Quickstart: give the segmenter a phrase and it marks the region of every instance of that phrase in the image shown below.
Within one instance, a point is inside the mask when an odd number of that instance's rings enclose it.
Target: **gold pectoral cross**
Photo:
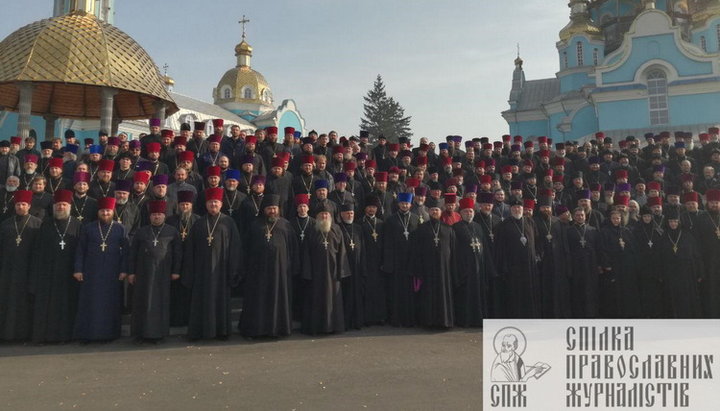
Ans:
[[[107,247],[107,246],[106,242],[103,241],[100,246],[102,252],[105,252]]]
[[[211,246],[212,244],[212,240],[213,242],[214,238],[213,236],[209,236],[206,238],[208,242],[208,246]]]

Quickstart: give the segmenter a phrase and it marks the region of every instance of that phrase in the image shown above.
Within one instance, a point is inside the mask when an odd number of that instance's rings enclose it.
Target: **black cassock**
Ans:
[[[494,267],[490,259],[487,255],[489,252],[482,226],[475,221],[468,223],[463,220],[452,226],[455,233],[455,268],[453,272],[453,281],[455,289],[454,299],[455,305],[455,324],[464,327],[482,327],[482,320],[488,316],[489,310],[489,277],[494,275]]]
[[[365,255],[365,247],[362,233],[362,229],[357,223],[349,224],[342,222],[339,225],[342,231],[351,275],[342,279],[341,284],[343,296],[345,325],[347,331],[352,328],[359,329],[365,324],[363,302],[365,290],[366,270],[367,261]]]
[[[604,268],[611,267],[612,271],[605,271],[600,277],[600,315],[606,318],[636,318],[640,315],[638,282],[637,278],[636,241],[633,234],[628,228],[620,226],[615,227],[611,224],[600,229],[600,235],[599,264]]]
[[[666,229],[659,243],[660,269],[667,298],[665,302],[665,314],[670,318],[697,318],[701,316],[702,309],[698,289],[704,287],[703,260],[695,239],[689,231],[678,229],[674,230]],[[703,279],[702,283],[697,281]]]
[[[548,219],[538,213],[534,217],[538,233],[536,240],[536,251],[539,258],[538,268],[542,287],[542,318],[567,318],[571,317],[569,281],[566,264],[566,259],[568,254],[564,225],[557,218],[552,216]]]
[[[512,217],[503,221],[497,228],[495,236],[495,259],[498,278],[501,282],[501,295],[495,296],[505,302],[502,315],[508,318],[539,318],[541,311],[541,286],[538,274],[535,247],[535,226],[526,218],[516,219]]]
[[[308,244],[305,240],[309,235],[311,231],[315,230],[315,219],[311,217],[301,218],[297,216],[290,220],[290,224],[294,231],[298,242],[300,260],[300,264],[302,264],[302,256],[306,255],[304,248]],[[303,313],[303,300],[305,293],[304,289],[306,282],[300,275],[293,277],[293,300],[292,305],[293,319],[296,321],[301,321]]]
[[[659,247],[661,235],[657,231],[653,222],[645,224],[641,219],[633,230],[635,241],[637,263],[637,279],[638,277],[640,316],[643,318],[659,318],[663,316],[663,288],[662,279],[660,271],[660,262]]]
[[[72,339],[73,328],[77,309],[78,283],[73,276],[75,256],[81,225],[77,218],[71,217],[66,220],[46,219],[40,228],[36,250],[31,265],[31,277],[30,290],[34,297],[33,342],[66,342]]]
[[[572,311],[573,309],[573,318],[594,318],[598,317],[599,301],[599,276],[598,269],[599,263],[597,255],[599,235],[598,230],[587,224],[580,226],[576,224],[570,224],[566,230],[566,239],[569,252],[569,265]]]
[[[484,257],[487,262],[493,269],[487,273],[487,282],[488,286],[487,291],[488,300],[487,304],[488,310],[485,315],[489,318],[494,318],[501,317],[503,301],[496,298],[501,295],[501,290],[502,283],[496,273],[495,252],[495,235],[497,227],[501,222],[501,218],[491,212],[488,216],[480,211],[475,214],[474,221],[478,223],[482,227],[483,237],[483,244],[485,247]]]
[[[148,224],[137,230],[130,247],[129,258],[129,274],[135,274],[135,281],[133,294],[131,334],[136,337],[151,339],[160,339],[169,335],[170,321],[170,306],[171,274],[180,274],[182,258],[182,242],[178,231],[172,225],[164,224],[158,228]]]
[[[191,339],[227,338],[232,333],[231,310],[230,300],[231,288],[239,282],[244,256],[241,238],[236,225],[232,218],[222,213],[217,216],[204,215],[193,225],[184,245],[181,279],[184,285],[190,289],[191,296],[189,322],[187,336]]]
[[[389,275],[386,289],[388,293],[390,310],[390,321],[393,326],[415,326],[416,320],[415,294],[413,287],[413,281],[410,264],[411,244],[409,236],[419,225],[419,217],[411,212],[404,215],[400,212],[388,216],[383,225],[383,256],[381,270]]]
[[[265,218],[256,218],[248,228],[247,269],[243,276],[243,284],[244,294],[243,309],[239,324],[240,334],[247,337],[270,336],[276,337],[290,335],[292,331],[293,278],[297,276],[300,266],[298,240],[289,222],[283,218],[279,218],[274,225]]]
[[[188,288],[180,281],[171,281],[170,298],[170,327],[187,326],[189,317],[190,305],[190,293]],[[190,230],[194,224],[201,216],[192,213],[187,219],[183,219],[180,215],[174,215],[167,218],[166,222],[178,230],[183,247],[189,235]]]
[[[0,223],[0,340],[12,341],[17,340],[21,341],[30,339],[32,328],[32,312],[31,295],[28,291],[28,286],[30,275],[31,262],[35,255],[35,243],[42,221],[31,215],[20,217],[14,216]],[[16,242],[19,234],[21,241]]]
[[[704,267],[703,284],[700,288],[700,294],[705,316],[711,318],[720,318],[720,215],[716,212],[708,211],[699,219],[698,226],[694,229],[698,234],[696,238],[703,260]]]
[[[365,265],[365,289],[363,305],[364,307],[364,319],[366,325],[383,324],[387,319],[388,312],[387,305],[386,276],[380,269],[382,260],[383,246],[383,221],[377,217],[374,219],[364,216],[361,221],[361,229],[362,229]]]
[[[347,255],[341,230],[335,223],[329,233],[325,235],[318,230],[311,231],[309,236],[304,239],[308,242],[303,249],[302,264],[302,278],[306,280],[303,312],[302,332],[311,335],[326,333],[339,333],[345,330],[341,284],[341,280],[351,274],[347,259]]]
[[[453,251],[456,245],[454,232],[452,227],[439,221],[431,220],[420,225],[410,236],[410,242],[413,246],[411,250],[411,275],[416,283],[414,289],[419,288],[416,298],[416,303],[419,309],[418,322],[420,326],[431,327],[451,328],[454,324],[453,275],[454,268]]]

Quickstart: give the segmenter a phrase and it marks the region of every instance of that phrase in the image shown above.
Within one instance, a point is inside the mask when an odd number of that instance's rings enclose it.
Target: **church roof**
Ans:
[[[254,127],[253,124],[231,112],[222,108],[222,107],[186,96],[172,92],[171,95],[174,100],[181,109],[202,113],[215,118],[220,118],[250,127]]]
[[[542,104],[550,102],[551,100],[560,95],[560,80],[556,78],[551,78],[547,79],[533,80],[526,81],[522,88],[517,107],[515,111],[525,111],[538,109]]]

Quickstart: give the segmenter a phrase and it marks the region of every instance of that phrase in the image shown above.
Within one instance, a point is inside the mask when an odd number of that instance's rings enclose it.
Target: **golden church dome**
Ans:
[[[253,50],[251,46],[244,40],[235,47],[235,51],[236,55],[243,54],[241,53],[246,53],[251,55]]]
[[[5,38],[0,44],[0,105],[12,110],[17,108],[19,91],[16,83],[28,82],[33,84],[32,113],[37,114],[53,114],[67,118],[99,118],[101,88],[113,88],[119,90],[114,99],[115,117],[123,119],[139,119],[152,117],[156,110],[154,103],[161,101],[165,102],[167,116],[177,112],[178,108],[166,90],[164,80],[157,67],[144,49],[129,36],[114,26],[98,20],[94,15],[83,12],[75,12],[59,17],[37,21],[17,30]]]
[[[602,39],[602,30],[588,21],[571,21],[568,25],[561,30],[559,35],[562,42],[566,41],[576,35],[586,35],[592,39]]]
[[[214,94],[214,103],[220,105],[230,103],[241,103],[271,107],[273,104],[272,93],[268,83],[262,74],[256,71],[251,68],[252,47],[244,39],[235,47],[235,54],[237,58],[237,62],[236,67],[227,71],[220,80]]]

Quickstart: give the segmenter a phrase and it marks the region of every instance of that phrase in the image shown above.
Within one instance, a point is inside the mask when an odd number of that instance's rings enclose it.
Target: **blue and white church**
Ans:
[[[570,0],[570,21],[560,32],[557,46],[560,69],[554,78],[526,81],[522,59],[518,56],[515,62],[508,110],[501,113],[508,123],[510,134],[528,137],[547,136],[558,142],[587,140],[600,130],[610,137],[623,138],[629,135],[641,136],[647,132],[676,131],[692,132],[696,135],[720,123],[720,0]]]

